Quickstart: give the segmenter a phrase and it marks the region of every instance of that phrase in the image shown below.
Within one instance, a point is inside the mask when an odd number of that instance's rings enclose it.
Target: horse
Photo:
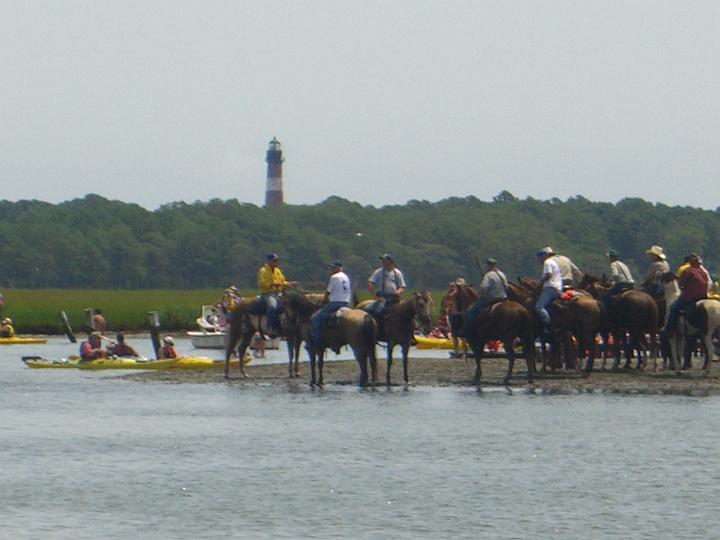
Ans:
[[[508,359],[508,370],[502,381],[502,385],[507,385],[512,375],[515,358],[514,346],[516,339],[520,339],[523,346],[523,351],[527,364],[527,372],[528,382],[532,382],[534,371],[534,341],[531,316],[527,309],[521,304],[512,300],[502,300],[489,306],[488,309],[481,310],[476,321],[475,332],[467,336],[475,359],[476,367],[472,384],[479,385],[481,378],[481,361],[485,345],[488,340],[497,340],[501,341]]]
[[[548,308],[552,323],[559,333],[559,343],[551,343],[551,370],[560,367],[560,350],[564,352],[566,366],[587,377],[592,370],[596,351],[595,337],[599,331],[602,318],[602,307],[595,299],[581,291],[575,291],[570,298],[554,300]],[[535,314],[536,291],[540,283],[532,278],[518,278],[520,285],[509,283],[508,290],[509,297],[522,303],[531,313]],[[545,349],[545,342],[543,341],[542,371],[546,372],[547,364]],[[578,360],[587,357],[587,361],[582,369]]]
[[[655,300],[645,292],[633,289],[620,292],[613,300],[611,313],[607,314],[605,318],[604,340],[607,344],[607,331],[614,336],[614,356],[612,369],[617,369],[620,360],[621,350],[630,348],[638,350],[638,361],[636,369],[641,370],[646,366],[648,353],[652,356],[655,370],[657,370],[657,355],[656,338],[658,330],[658,309]],[[607,292],[607,287],[602,284],[599,279],[586,274],[581,282],[592,296],[601,299]],[[630,368],[631,355],[628,350],[624,368]],[[645,335],[649,335],[649,341]]]
[[[409,384],[408,365],[408,351],[413,339],[416,316],[425,326],[431,326],[431,314],[432,298],[427,290],[423,289],[412,294],[410,298],[401,301],[387,308],[382,317],[382,330],[378,332],[378,341],[386,342],[387,358],[386,385],[391,385],[391,369],[393,360],[392,356],[394,347],[400,345],[402,352],[403,376],[405,384]],[[367,300],[358,304],[357,308],[367,311],[374,300]]]
[[[707,373],[714,354],[713,334],[720,326],[720,301],[713,299],[704,299],[696,302],[693,307],[684,311],[678,321],[677,331],[674,338],[670,337],[671,357],[670,369],[677,369],[677,363],[681,349],[683,353],[683,360],[681,369],[690,369],[691,365],[690,356],[697,337],[701,338],[705,348],[704,360],[702,369]],[[660,280],[664,288],[666,305],[670,306],[680,295],[680,290],[677,282],[677,278],[671,271],[662,275]]]
[[[225,364],[224,373],[225,379],[230,379],[229,372],[229,360],[237,344],[238,358],[244,358],[248,347],[256,331],[266,332],[266,327],[262,324],[266,311],[266,306],[264,302],[256,297],[241,297],[233,308],[226,328],[227,338],[225,353]],[[248,377],[244,364],[240,362],[241,373],[244,378]]]
[[[324,293],[302,293],[289,289],[280,296],[280,320],[286,339],[288,358],[288,372],[290,378],[299,376],[299,364],[300,350],[305,332],[305,325],[309,328],[311,315],[321,306],[324,297]]]
[[[340,348],[346,345],[350,346],[359,365],[360,371],[360,378],[359,385],[363,387],[368,385],[368,361],[371,369],[372,383],[376,384],[377,368],[375,350],[377,327],[375,320],[371,315],[360,309],[342,308],[335,313],[335,318],[323,331],[323,335],[326,346],[338,352]],[[306,349],[310,357],[310,386],[324,386],[323,371],[325,348],[317,348],[310,339],[310,325],[306,323],[303,327],[303,338],[306,343]],[[318,375],[316,378],[316,362],[318,369]]]

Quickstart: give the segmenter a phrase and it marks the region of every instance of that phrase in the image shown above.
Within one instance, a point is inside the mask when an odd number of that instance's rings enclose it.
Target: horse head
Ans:
[[[423,326],[423,329],[429,329],[432,325],[432,314],[433,304],[432,297],[426,289],[422,289],[414,293],[413,299],[417,316]]]

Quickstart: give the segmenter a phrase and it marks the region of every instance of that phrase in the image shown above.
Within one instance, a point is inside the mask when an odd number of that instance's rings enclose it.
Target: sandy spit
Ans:
[[[528,384],[524,359],[515,362],[514,374],[509,386],[512,389],[525,389],[531,392],[541,394],[607,393],[616,394],[667,394],[699,396],[720,394],[720,372],[714,365],[707,375],[699,368],[699,359],[692,370],[682,372],[670,371],[654,372],[650,366],[646,371],[626,370],[611,371],[599,369],[600,362],[596,362],[596,369],[587,379],[571,370],[560,370],[553,373],[537,374],[533,383]],[[177,371],[136,372],[112,377],[144,383],[263,385],[286,385],[300,386],[309,384],[309,366],[307,362],[302,362],[299,378],[289,378],[287,364],[247,366],[249,378],[225,381],[222,369]],[[433,358],[409,359],[410,386],[471,387],[474,371],[474,360],[464,361],[460,359]],[[325,364],[324,374],[326,385],[356,385],[359,380],[359,371],[356,361],[332,361]],[[483,368],[481,386],[499,386],[507,368],[507,361],[499,359],[483,360]],[[391,369],[391,384],[402,386],[402,363],[396,358]],[[383,359],[378,361],[378,385],[385,386],[386,363]],[[240,377],[236,366],[231,372],[231,376]]]

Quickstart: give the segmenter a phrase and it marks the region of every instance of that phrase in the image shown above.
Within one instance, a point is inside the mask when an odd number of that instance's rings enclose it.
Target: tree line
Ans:
[[[316,205],[287,205],[272,210],[231,199],[192,203],[174,202],[151,211],[138,205],[108,199],[92,194],[56,205],[36,200],[0,201],[0,287],[23,288],[104,288],[131,289],[223,287],[233,283],[241,287],[255,287],[255,273],[269,251],[279,253],[284,274],[310,288],[326,283],[328,261],[340,258],[357,285],[362,288],[382,253],[393,252],[398,266],[405,272],[410,288],[443,288],[458,275],[477,284],[480,274],[474,259],[495,258],[509,277],[539,274],[535,251],[547,245],[572,258],[582,270],[601,275],[609,265],[603,254],[609,249],[616,249],[638,278],[647,266],[645,251],[650,244],[661,244],[675,267],[689,251],[701,254],[712,272],[720,266],[720,207],[714,211],[650,203],[638,198],[626,198],[616,203],[593,202],[583,198],[540,200],[529,197],[521,200],[505,190],[488,202],[474,197],[453,197],[437,202],[413,200],[406,204],[380,207],[366,206],[333,196]]]

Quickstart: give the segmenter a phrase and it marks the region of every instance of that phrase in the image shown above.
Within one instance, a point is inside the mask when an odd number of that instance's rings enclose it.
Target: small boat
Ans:
[[[217,349],[224,350],[226,347],[226,341],[227,337],[223,326],[219,326],[210,322],[218,316],[211,305],[203,305],[201,309],[201,316],[196,319],[199,330],[195,331],[188,331],[187,334],[191,341],[193,347],[201,349]],[[278,349],[280,344],[280,338],[273,338],[266,345],[266,349]],[[250,348],[253,349],[252,342]]]
[[[418,335],[414,335],[413,338],[416,342],[416,347],[419,349],[453,349],[453,338],[440,338],[425,336]]]
[[[132,358],[101,358],[93,360],[81,361],[76,355],[66,359],[51,360],[36,356],[25,356],[21,358],[28,367],[37,369],[48,368],[54,368],[58,369],[71,368],[86,370],[130,369],[145,370],[198,370],[220,368],[224,366],[224,360],[215,360],[205,357],[181,357],[173,359],[143,360]],[[244,366],[251,361],[250,355],[245,355]],[[229,364],[237,366],[239,361],[235,358]]]
[[[47,339],[38,337],[30,337],[14,336],[12,337],[0,337],[0,345],[25,344],[42,344],[47,343]]]

